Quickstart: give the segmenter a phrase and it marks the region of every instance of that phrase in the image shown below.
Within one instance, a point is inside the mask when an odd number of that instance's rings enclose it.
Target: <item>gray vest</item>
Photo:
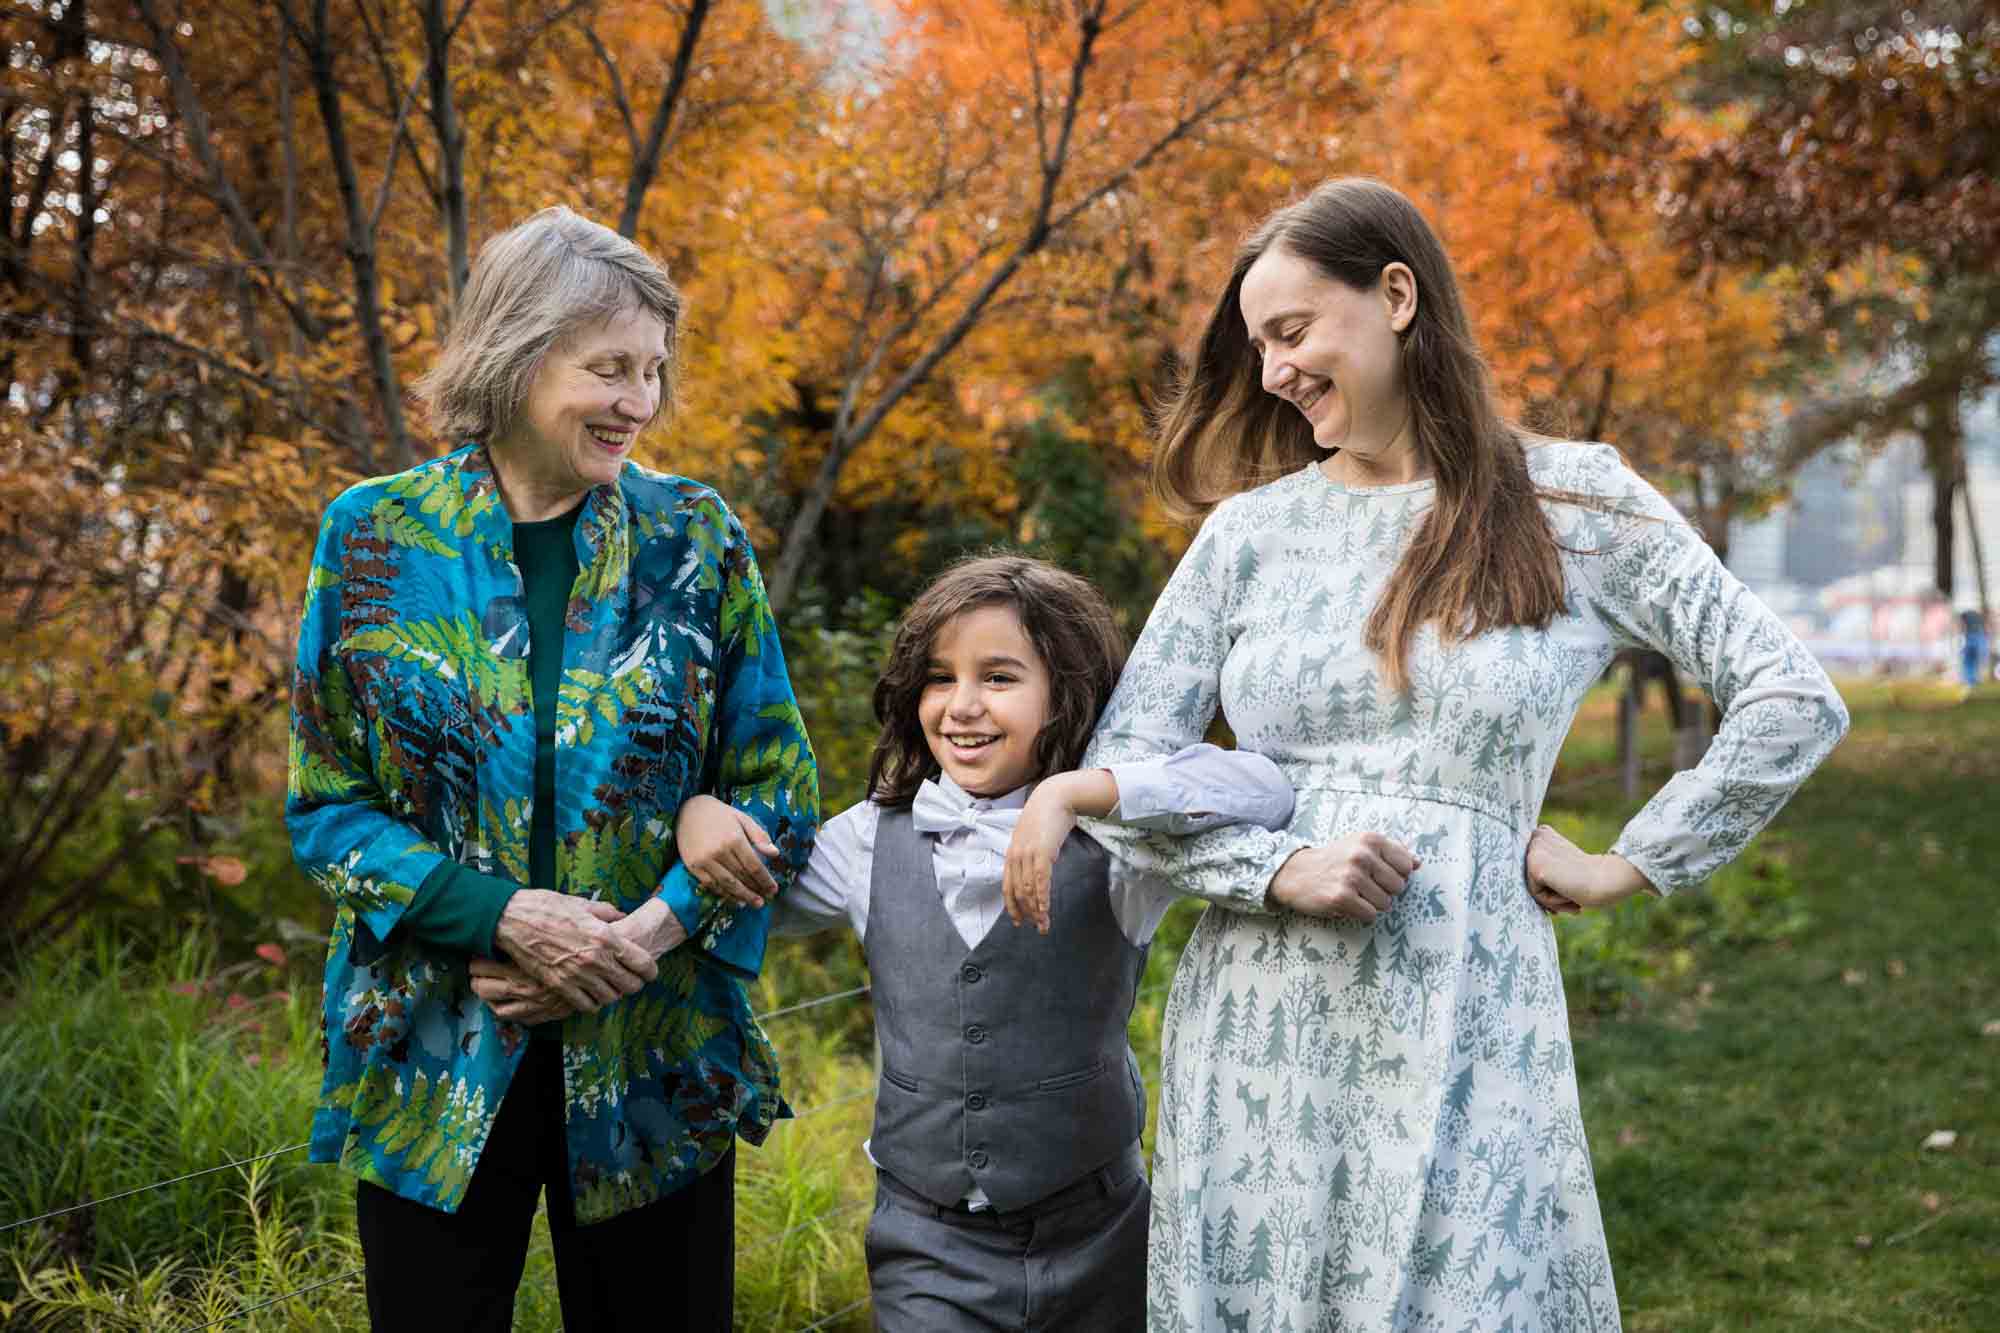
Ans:
[[[1147,951],[1127,941],[1109,907],[1105,851],[1081,834],[1071,834],[1053,870],[1050,934],[1000,918],[979,945],[968,951],[945,909],[934,877],[932,839],[915,831],[909,811],[883,810],[877,831],[865,942],[883,1062],[871,1148],[875,1160],[903,1185],[943,1205],[955,1204],[977,1184],[1001,1212],[1032,1204],[1119,1157],[1141,1136],[1145,1111],[1144,1087],[1126,1033]]]

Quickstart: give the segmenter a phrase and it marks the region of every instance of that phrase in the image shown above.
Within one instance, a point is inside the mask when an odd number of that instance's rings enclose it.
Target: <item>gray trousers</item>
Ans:
[[[876,1322],[881,1333],[1054,1333],[1142,1333],[1145,1326],[1145,1273],[1150,1192],[1136,1144],[1122,1159],[1033,1205],[1012,1212],[970,1211],[929,1202],[878,1169],[878,1193],[864,1241]]]

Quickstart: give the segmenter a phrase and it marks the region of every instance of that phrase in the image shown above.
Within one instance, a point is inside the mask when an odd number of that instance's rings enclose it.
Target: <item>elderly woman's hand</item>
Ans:
[[[1657,895],[1659,891],[1632,863],[1614,854],[1587,854],[1552,827],[1540,824],[1531,838],[1524,858],[1527,886],[1538,905],[1551,914],[1580,913],[1583,909],[1608,907],[1642,892]]]
[[[593,1011],[621,996],[632,994],[658,975],[654,957],[628,937],[610,926],[625,915],[609,905],[541,889],[520,889],[511,896],[495,930],[495,943],[517,967],[577,1011]]]
[[[674,829],[678,853],[699,886],[708,893],[759,909],[779,890],[777,882],[764,863],[763,857],[777,857],[779,850],[755,819],[709,795],[696,795],[680,806]]]
[[[577,1011],[553,992],[517,967],[494,960],[475,958],[470,963],[471,987],[475,994],[503,1020],[526,1025],[532,1025],[564,1019]]]
[[[1389,909],[1421,863],[1408,849],[1378,833],[1361,833],[1321,846],[1300,849],[1288,858],[1268,885],[1267,898],[1275,904],[1304,915],[1326,918],[1340,917],[1370,924]]]

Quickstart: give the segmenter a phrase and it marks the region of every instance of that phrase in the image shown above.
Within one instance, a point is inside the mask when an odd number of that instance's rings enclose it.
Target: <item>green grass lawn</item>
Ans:
[[[1584,1108],[1628,1330],[2000,1330],[2000,1036],[1981,1035],[2000,1016],[2000,923],[1993,892],[2000,855],[2000,695],[1962,705],[1942,686],[1851,686],[1855,731],[1768,834],[1702,892],[1559,923]],[[186,961],[147,971],[86,957],[32,970],[0,990],[0,1222],[300,1139],[318,1075],[309,965],[295,963],[291,1002],[231,1007],[221,986],[190,987]],[[292,1155],[262,1167],[255,1186],[229,1172],[0,1237],[0,1327],[179,1329],[353,1270],[351,1184]],[[873,1180],[859,1146],[871,1120],[867,1003],[852,999],[770,1023],[800,1115],[738,1161],[737,1327],[762,1333],[869,1329],[860,1242]],[[1588,701],[1549,798],[1548,819],[1589,846],[1605,846],[1634,806],[1620,796],[1611,738],[1612,694],[1602,690]],[[756,1003],[764,1010],[856,984],[851,940],[776,945]],[[283,1300],[231,1328],[337,1330],[364,1326],[359,1284],[350,1278]],[[1157,1067],[1160,1002],[1197,905],[1181,904],[1157,938],[1132,1035],[1150,1079]],[[560,1327],[544,1232],[523,1282],[515,1327],[535,1333]],[[1656,714],[1643,735],[1648,791],[1668,776],[1669,741]],[[1921,1146],[1937,1130],[1957,1135],[1948,1150]]]
[[[2000,838],[2000,696],[1956,706],[1946,689],[1903,684],[1849,689],[1854,731],[1774,827],[1811,925],[1780,940],[1747,948],[1697,948],[1690,966],[1613,1020],[1577,1021],[1576,1059],[1626,1325],[1629,1330],[2000,1330],[2000,1038],[1981,1031],[2000,1018],[2000,924],[1994,893]],[[1936,1130],[1956,1133],[1949,1150],[1922,1147]]]

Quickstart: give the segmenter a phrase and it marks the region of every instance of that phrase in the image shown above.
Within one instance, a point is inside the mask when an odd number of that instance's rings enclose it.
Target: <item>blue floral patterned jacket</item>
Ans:
[[[395,927],[417,888],[444,858],[526,885],[535,744],[525,608],[508,519],[485,449],[472,444],[447,457],[348,489],[326,511],[307,589],[294,682],[287,815],[296,861],[338,906],[325,969],[322,1090],[310,1140],[313,1161],[335,1162],[404,1197],[450,1211],[459,1206],[528,1034],[498,1017],[468,989],[467,957],[406,939]],[[575,528],[580,570],[568,607],[556,742],[557,884],[548,887],[632,909],[656,894],[666,900],[691,934],[642,991],[563,1024],[567,1130],[577,1221],[599,1221],[671,1192],[717,1161],[738,1134],[756,1144],[783,1114],[775,1055],[752,1015],[743,981],[761,966],[768,912],[737,909],[699,891],[675,855],[674,816],[685,798],[707,791],[755,817],[782,850],[781,885],[806,863],[817,821],[817,775],[757,566],[743,529],[711,488],[628,464],[617,485],[592,489]]]

